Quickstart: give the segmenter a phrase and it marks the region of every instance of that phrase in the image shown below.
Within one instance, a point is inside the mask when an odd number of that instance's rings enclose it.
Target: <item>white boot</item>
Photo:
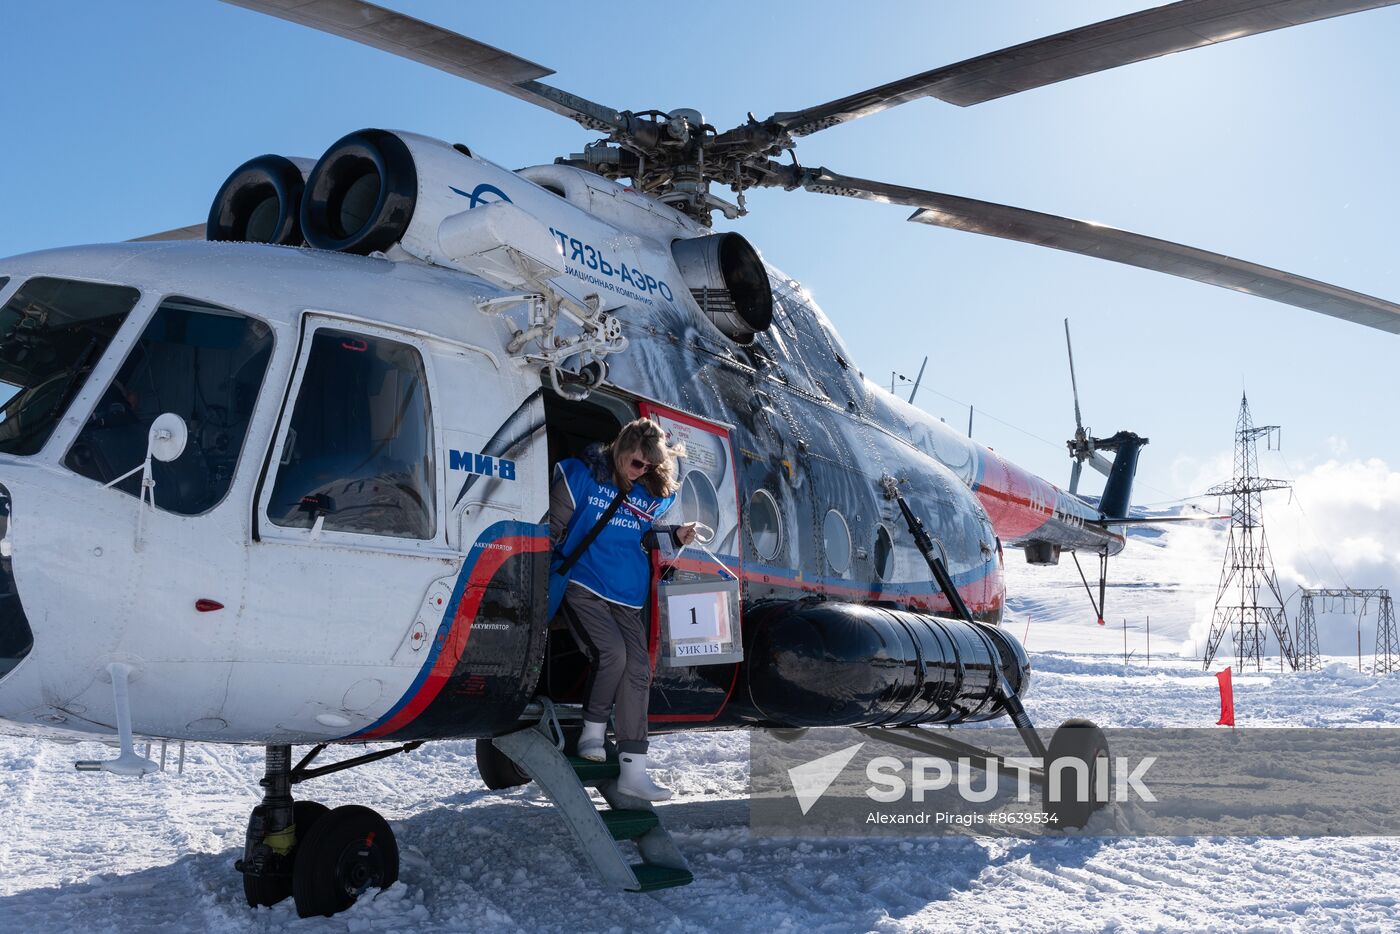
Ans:
[[[584,720],[582,733],[577,744],[577,753],[579,757],[590,761],[599,762],[606,762],[606,753],[604,743],[607,724],[604,722],[596,723]]]
[[[631,753],[621,753],[619,757],[620,765],[620,774],[617,784],[617,790],[622,794],[647,801],[664,801],[672,796],[671,790],[655,784],[647,773],[647,754]]]

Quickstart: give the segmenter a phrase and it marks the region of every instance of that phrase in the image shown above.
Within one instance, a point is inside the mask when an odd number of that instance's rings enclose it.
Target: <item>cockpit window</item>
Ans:
[[[425,370],[419,351],[409,344],[347,331],[320,329],[313,338],[268,507],[268,516],[275,525],[311,529],[319,518],[325,530],[430,540],[435,535],[434,448]]]
[[[103,395],[64,461],[71,470],[105,485],[144,461],[150,427],[157,417],[170,411],[185,420],[189,438],[182,454],[172,462],[151,462],[156,507],[186,516],[206,512],[223,499],[230,486],[274,344],[269,325],[242,314],[188,298],[171,297],[163,301]],[[123,480],[116,488],[134,496],[140,493],[140,473]]]
[[[28,280],[0,310],[0,452],[15,455],[30,455],[40,451],[75,396],[81,391],[89,375],[140,296],[135,288],[43,277]]]

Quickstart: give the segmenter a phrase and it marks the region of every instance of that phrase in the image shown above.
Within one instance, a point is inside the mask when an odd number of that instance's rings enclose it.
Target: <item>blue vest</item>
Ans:
[[[573,566],[569,579],[606,600],[638,609],[646,603],[650,590],[650,562],[642,544],[643,534],[674,504],[675,495],[662,498],[652,497],[640,483],[635,485],[587,550]],[[563,544],[555,556],[555,564],[573,553],[601,517],[618,492],[616,485],[598,482],[582,459],[569,458],[555,466],[563,475],[573,499],[574,509]]]

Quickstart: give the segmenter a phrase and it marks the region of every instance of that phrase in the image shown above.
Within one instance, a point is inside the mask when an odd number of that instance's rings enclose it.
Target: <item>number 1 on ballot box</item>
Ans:
[[[668,617],[671,641],[700,639],[724,642],[730,639],[729,599],[726,592],[707,592],[692,594],[679,594],[668,597]]]

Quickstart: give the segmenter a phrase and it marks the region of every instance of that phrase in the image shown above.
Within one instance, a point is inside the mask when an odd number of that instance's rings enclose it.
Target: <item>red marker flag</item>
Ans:
[[[1235,723],[1234,716],[1232,677],[1232,669],[1228,667],[1216,675],[1219,684],[1221,712],[1217,725],[1226,725],[1234,727]]]

